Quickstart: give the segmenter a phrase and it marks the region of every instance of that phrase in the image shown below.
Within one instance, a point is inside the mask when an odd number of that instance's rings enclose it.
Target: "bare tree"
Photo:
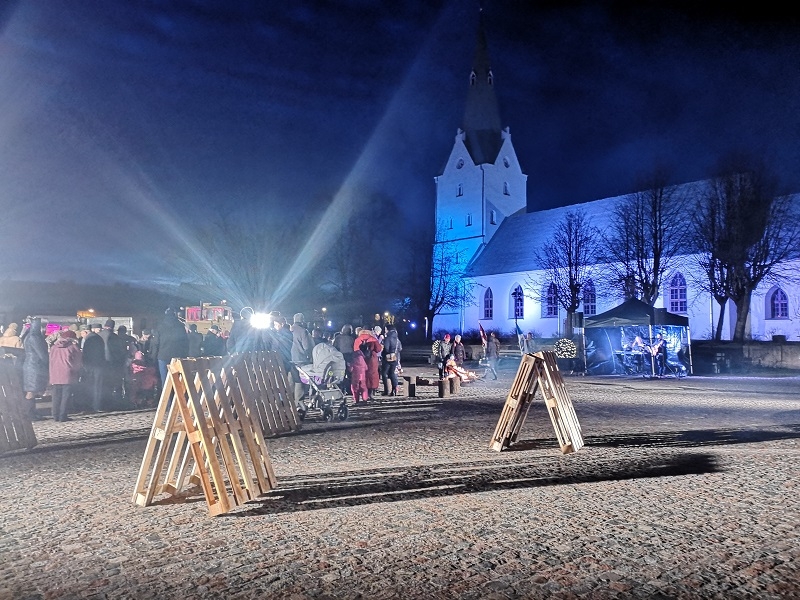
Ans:
[[[211,219],[206,227],[196,232],[195,239],[191,245],[187,245],[174,259],[176,264],[183,272],[184,278],[227,300],[234,306],[251,306],[258,309],[268,308],[276,289],[286,274],[290,257],[295,255],[302,240],[296,233],[285,227],[276,226],[275,221],[263,212],[252,212],[244,210],[217,215]]]
[[[653,307],[659,296],[665,274],[671,270],[677,257],[686,251],[688,232],[685,222],[687,198],[679,186],[666,186],[667,177],[661,170],[639,183],[642,191],[631,194],[615,208],[609,233],[606,238],[603,260],[609,272],[610,286],[617,289],[625,298],[635,297]]]
[[[434,317],[447,310],[459,310],[471,303],[475,284],[469,280],[464,279],[463,275],[469,258],[466,251],[462,249],[455,243],[448,240],[443,223],[438,223],[431,255],[430,282],[430,300],[425,314],[431,323],[430,334],[434,330],[432,325]]]
[[[695,233],[700,251],[699,263],[708,278],[707,287],[721,307],[719,320],[715,332],[715,340],[721,337],[725,301],[732,300],[736,307],[736,318],[733,341],[744,341],[753,290],[763,281],[777,278],[780,266],[787,261],[798,257],[800,238],[800,224],[794,198],[780,193],[777,177],[769,171],[763,162],[749,157],[738,156],[726,158],[718,176],[712,179],[706,196],[697,206],[695,220]]]
[[[567,337],[573,334],[573,316],[582,302],[584,286],[591,277],[597,261],[599,248],[598,241],[600,237],[598,230],[590,224],[584,212],[578,210],[569,212],[557,226],[551,238],[534,254],[544,273],[539,279],[529,278],[525,287],[542,302],[543,291],[552,283],[555,287],[557,300],[567,313]]]

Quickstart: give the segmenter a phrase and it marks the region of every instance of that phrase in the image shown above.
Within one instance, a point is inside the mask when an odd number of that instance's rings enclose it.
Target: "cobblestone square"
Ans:
[[[777,598],[798,597],[800,551],[798,482],[800,474],[800,378],[696,378],[660,380],[568,377],[566,381],[587,445],[573,455],[561,455],[543,403],[534,402],[516,448],[499,454],[487,449],[513,374],[506,371],[499,381],[481,381],[462,388],[460,396],[439,400],[433,387],[420,388],[416,399],[392,398],[353,408],[347,422],[321,423],[310,414],[301,431],[267,440],[279,485],[272,493],[220,517],[209,517],[202,496],[164,500],[144,509],[129,502],[155,412],[145,411],[76,416],[70,423],[36,422],[37,448],[0,457],[3,509],[0,513],[0,599],[41,598]]]

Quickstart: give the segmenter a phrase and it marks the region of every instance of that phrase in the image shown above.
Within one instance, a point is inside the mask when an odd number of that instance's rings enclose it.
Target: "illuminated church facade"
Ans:
[[[501,123],[485,34],[481,26],[469,81],[465,113],[443,172],[435,178],[437,242],[450,248],[447,254],[459,257],[454,272],[466,282],[467,298],[459,309],[444,309],[434,320],[433,331],[461,332],[477,329],[480,323],[485,330],[506,334],[517,330],[536,332],[543,337],[558,337],[564,334],[566,313],[559,305],[536,258],[537,251],[551,238],[556,227],[569,212],[579,210],[588,217],[589,223],[601,231],[607,229],[615,209],[627,195],[541,211],[527,212],[526,175],[522,172],[511,138],[510,130]],[[718,321],[720,307],[701,284],[696,257],[689,255],[677,258],[672,269],[665,274],[660,295],[654,306],[689,318],[691,336],[696,339],[711,339]],[[770,283],[761,285],[752,296],[747,336],[768,341],[774,335],[783,335],[792,340],[800,339],[800,294],[795,286]],[[624,298],[603,288],[603,280],[590,280],[584,289],[582,306],[578,309],[586,318],[620,305]],[[722,339],[731,339],[736,319],[735,305],[727,302]],[[679,186],[685,194],[699,194],[705,182],[696,182]],[[532,282],[543,282],[539,289],[531,289]]]

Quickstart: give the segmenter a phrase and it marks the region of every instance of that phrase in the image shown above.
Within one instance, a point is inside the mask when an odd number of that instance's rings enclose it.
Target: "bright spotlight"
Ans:
[[[411,322],[410,325],[410,326],[412,329],[416,329],[416,325],[417,326],[415,322]]]
[[[261,312],[254,312],[251,316],[249,321],[251,326],[257,329],[268,329],[271,325],[271,315]]]

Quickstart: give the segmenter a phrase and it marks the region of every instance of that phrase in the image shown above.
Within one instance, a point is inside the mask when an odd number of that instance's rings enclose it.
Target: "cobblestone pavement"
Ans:
[[[421,388],[417,399],[397,398],[354,408],[346,422],[321,423],[309,416],[301,431],[267,441],[278,480],[277,490],[224,516],[209,518],[203,498],[168,499],[143,509],[130,502],[154,412],[146,411],[79,416],[69,423],[36,422],[37,448],[0,457],[3,509],[0,513],[0,598],[541,598],[800,598],[800,378],[691,378],[676,380],[570,377],[566,381],[588,445],[575,454],[561,455],[542,402],[533,405],[515,450],[496,454],[487,448],[513,374],[506,371],[499,380],[470,384],[457,398],[439,399],[432,387]]]

